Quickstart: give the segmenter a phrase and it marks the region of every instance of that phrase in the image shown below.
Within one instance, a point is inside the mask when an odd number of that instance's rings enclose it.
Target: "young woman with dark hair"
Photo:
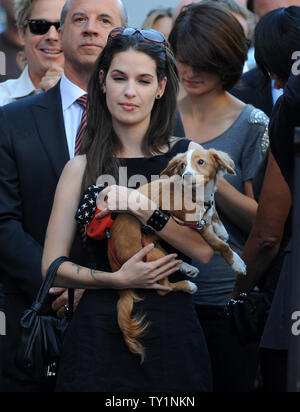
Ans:
[[[196,231],[181,227],[170,219],[161,231],[157,232],[170,254],[160,261],[146,262],[142,261],[154,246],[149,244],[115,273],[111,273],[107,256],[107,240],[97,241],[88,238],[85,250],[86,267],[77,266],[69,262],[63,263],[59,268],[55,282],[55,286],[82,288],[87,289],[76,311],[66,339],[58,378],[57,391],[136,392],[194,392],[211,390],[211,378],[210,361],[204,337],[190,295],[182,293],[170,293],[164,297],[157,295],[157,290],[168,290],[158,283],[168,275],[176,272],[182,259],[198,257],[205,264],[211,259],[213,252]],[[70,161],[63,173],[59,183],[48,229],[43,262],[44,273],[55,258],[68,255],[77,226],[74,217],[81,199],[87,189],[96,184],[97,178],[103,175],[109,175],[118,181],[119,166],[126,168],[129,179],[138,175],[149,181],[166,167],[173,156],[195,146],[191,141],[172,138],[171,133],[176,105],[176,95],[178,88],[178,78],[175,60],[163,36],[156,31],[127,28],[118,28],[110,34],[106,48],[102,51],[89,85],[88,118],[88,127],[81,155]],[[136,313],[143,313],[150,324],[143,340],[147,356],[142,364],[139,356],[129,351],[117,322],[118,290],[136,288],[143,301],[135,303]],[[140,195],[138,206],[130,201],[129,196],[136,187],[130,188],[113,185],[105,189],[104,209],[110,212],[131,213],[144,225],[152,215],[154,204],[149,209],[149,199]],[[113,208],[110,199],[117,199]],[[174,260],[179,252],[181,260]]]
[[[240,256],[255,218],[257,209],[257,203],[254,197],[253,180],[268,151],[268,118],[264,113],[250,105],[246,105],[232,96],[228,92],[241,78],[248,50],[245,36],[242,27],[235,17],[222,5],[209,1],[204,1],[185,8],[176,21],[169,39],[178,63],[180,79],[187,94],[178,104],[187,137],[207,148],[212,148],[228,152],[236,164],[236,176],[230,176],[220,180],[215,199],[222,220],[229,234],[229,244]],[[198,262],[193,262],[201,271],[196,280],[198,291],[194,299],[201,324],[203,325],[212,359],[214,386],[215,391],[241,392],[253,390],[258,358],[258,343],[243,346],[236,335],[231,333],[229,321],[224,318],[224,308],[230,297],[235,283],[236,275],[222,260],[220,256],[215,255],[209,264],[205,266]]]
[[[258,66],[264,74],[267,82],[274,80],[276,88],[280,89],[284,87],[290,75],[291,69],[296,60],[292,58],[294,54],[299,48],[299,31],[300,7],[292,6],[288,8],[281,8],[270,12],[262,18],[256,27],[255,32],[255,58]]]

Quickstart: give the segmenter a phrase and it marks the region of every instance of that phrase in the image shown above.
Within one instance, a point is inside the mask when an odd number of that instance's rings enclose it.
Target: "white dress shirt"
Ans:
[[[74,156],[76,135],[80,124],[83,111],[83,109],[76,101],[81,97],[86,94],[86,92],[74,84],[63,74],[61,79],[60,88],[62,100],[63,117],[64,119],[65,129],[70,156],[71,160]]]
[[[251,70],[257,66],[255,58],[255,49],[252,47],[251,47],[248,52],[247,60],[245,63],[243,72],[245,73]]]
[[[274,104],[275,105],[277,101],[283,94],[283,89],[275,89],[275,82],[276,81],[272,80],[271,86],[273,102]]]
[[[0,83],[0,106],[2,106],[35,94],[41,93],[41,90],[35,88],[30,78],[29,73],[28,66],[26,66],[21,75],[18,79],[12,79],[5,81],[7,82]]]

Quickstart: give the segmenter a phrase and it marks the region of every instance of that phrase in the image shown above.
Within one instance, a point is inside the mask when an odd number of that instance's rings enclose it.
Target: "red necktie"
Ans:
[[[76,101],[83,109],[83,111],[81,121],[77,132],[75,144],[75,156],[79,155],[80,151],[80,148],[83,136],[86,129],[87,121],[87,95],[83,95],[83,96],[76,100]]]

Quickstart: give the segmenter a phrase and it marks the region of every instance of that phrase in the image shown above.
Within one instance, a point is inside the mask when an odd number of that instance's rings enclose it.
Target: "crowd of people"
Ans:
[[[0,310],[6,317],[6,336],[0,336],[0,392],[285,392],[287,388],[289,334],[293,189],[293,139],[295,127],[299,127],[300,79],[293,69],[300,36],[300,1],[275,0],[182,0],[175,9],[152,9],[139,29],[128,27],[128,16],[122,0],[1,0],[6,18],[6,27],[0,35],[0,51],[6,55],[6,75],[0,75]],[[119,180],[119,167],[126,168],[128,182],[139,174],[148,182],[163,171],[174,156],[201,147],[226,152],[235,163],[235,174],[218,179],[215,201],[220,218],[228,232],[230,248],[247,264],[247,276],[237,275],[194,228],[181,226],[162,210],[163,223],[157,224],[157,204],[142,195],[134,202],[128,200],[139,185],[124,187]],[[56,379],[33,379],[15,363],[20,339],[20,320],[25,310],[32,306],[50,264],[62,255],[68,259],[58,269],[50,294],[49,316],[63,318],[70,307],[68,288],[75,289],[74,314],[66,336]],[[99,220],[108,214],[128,213],[158,236],[167,255],[152,261],[153,243],[146,245],[113,274],[107,256],[107,239],[95,240],[86,236],[85,229],[75,218],[83,199],[97,187],[102,210]],[[142,340],[147,353],[141,363],[136,339],[125,341],[117,321],[119,292],[134,288],[141,298],[135,304],[135,314],[145,313],[149,326]],[[199,270],[196,293],[173,292],[160,282],[166,278],[184,280],[180,269],[183,262],[190,263]],[[96,180],[103,175],[111,175],[117,183],[100,191]]]

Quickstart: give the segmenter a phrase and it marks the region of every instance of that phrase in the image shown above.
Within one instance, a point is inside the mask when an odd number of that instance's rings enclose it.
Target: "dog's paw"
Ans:
[[[187,293],[192,294],[192,295],[196,293],[198,289],[197,285],[192,282],[188,281],[187,282],[189,285],[189,289],[188,287]]]
[[[199,272],[199,270],[195,267],[191,265],[184,262],[183,262],[180,267],[180,272],[185,275],[191,278],[194,278],[198,276]]]
[[[244,262],[237,253],[233,252],[234,258],[234,262],[231,267],[236,272],[245,276],[246,276],[247,272],[247,268],[245,263]]]
[[[218,223],[213,223],[213,227],[214,231],[220,240],[221,240],[227,243],[229,239],[229,235],[224,226],[222,225],[216,224]]]
[[[226,243],[228,243],[229,239],[229,235],[225,229],[224,232],[218,234],[219,239],[225,242]]]

